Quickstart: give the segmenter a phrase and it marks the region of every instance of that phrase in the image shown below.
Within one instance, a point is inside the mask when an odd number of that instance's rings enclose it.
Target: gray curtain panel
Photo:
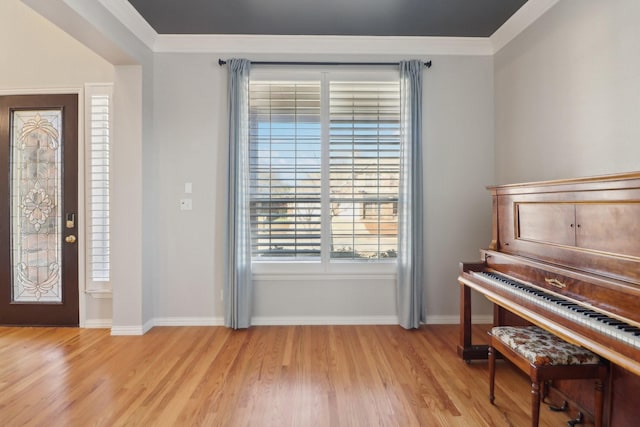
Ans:
[[[400,61],[401,113],[401,121],[402,127],[400,185],[398,201],[398,237],[397,308],[400,325],[407,329],[418,328],[425,319],[423,296],[423,259],[424,253],[423,224],[424,213],[423,202],[422,121],[422,78],[424,64],[421,60]]]
[[[245,59],[231,59],[227,61],[228,73],[229,131],[229,148],[227,202],[227,211],[225,241],[225,275],[224,290],[225,326],[235,329],[250,327],[252,308],[252,287],[249,200],[249,140],[248,111],[249,77],[251,62]]]

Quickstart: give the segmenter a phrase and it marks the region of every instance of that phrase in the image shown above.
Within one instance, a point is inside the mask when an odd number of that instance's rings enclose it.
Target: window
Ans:
[[[318,258],[321,253],[321,229],[322,167],[321,163],[322,151],[321,134],[320,81],[250,81],[250,171],[251,175],[250,206],[253,256],[259,258],[277,257],[298,258]]]
[[[331,258],[365,259],[395,257],[397,249],[397,213],[389,215],[388,206],[397,204],[399,177],[400,120],[399,82],[330,82],[330,130],[329,134],[330,156],[330,199],[335,211],[331,217]]]
[[[399,85],[397,73],[381,73],[363,80],[362,73],[345,74],[323,72],[304,79],[277,80],[252,77],[250,84],[250,206],[253,258],[257,260],[377,260],[397,257],[397,205],[400,157],[400,116]]]
[[[86,166],[87,244],[87,290],[104,290],[108,285],[110,278],[110,167],[111,89],[111,85],[91,85],[86,88],[87,125],[86,130]]]

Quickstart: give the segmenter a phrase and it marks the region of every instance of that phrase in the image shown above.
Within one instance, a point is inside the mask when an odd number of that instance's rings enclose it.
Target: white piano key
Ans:
[[[531,291],[534,291],[558,298],[560,297],[544,291],[540,290],[497,273],[480,271],[482,272],[471,272],[472,275],[485,282],[500,288],[529,301],[538,306],[542,307],[576,323],[584,325],[605,335],[613,338],[640,349],[640,336],[638,336],[606,323],[601,320],[590,317],[586,314],[580,313],[562,305],[558,302],[549,301]],[[564,299],[563,302],[579,305],[578,303]],[[586,310],[597,311],[592,308],[580,306]],[[516,286],[524,287],[526,289],[522,289]]]

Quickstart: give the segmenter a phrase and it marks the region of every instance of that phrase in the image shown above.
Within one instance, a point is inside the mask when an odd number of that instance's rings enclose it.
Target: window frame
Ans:
[[[321,256],[317,259],[302,260],[275,258],[258,259],[252,258],[252,272],[263,278],[284,278],[292,276],[321,275],[332,275],[337,278],[360,277],[364,275],[394,275],[397,269],[397,258],[361,260],[330,258],[330,238],[323,232],[321,243]],[[258,66],[251,69],[251,80],[292,81],[320,81],[322,87],[328,87],[329,81],[399,81],[399,71],[389,66],[372,66],[365,69],[361,66],[342,66],[338,69],[334,66],[302,66],[298,67],[270,66]],[[330,158],[330,143],[323,143],[321,157],[323,173],[321,177],[321,201],[328,201],[330,196],[330,176],[328,169]],[[330,91],[321,89],[321,141],[329,141],[330,123],[329,99]],[[321,203],[321,230],[330,230],[330,203]]]

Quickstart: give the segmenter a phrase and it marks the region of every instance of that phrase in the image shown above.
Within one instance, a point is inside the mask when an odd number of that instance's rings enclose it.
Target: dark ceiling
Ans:
[[[527,0],[128,0],[158,34],[253,34],[276,35],[329,35],[489,37],[515,12],[524,4]]]

